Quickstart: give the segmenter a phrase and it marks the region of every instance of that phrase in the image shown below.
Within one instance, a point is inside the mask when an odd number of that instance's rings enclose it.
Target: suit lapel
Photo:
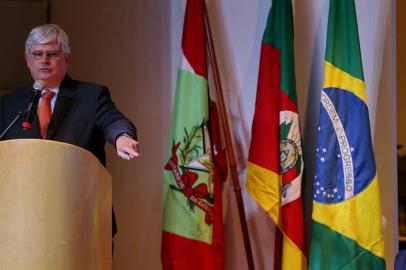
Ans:
[[[69,111],[75,99],[76,94],[75,89],[72,83],[72,80],[67,76],[62,83],[59,89],[54,109],[48,129],[46,137],[48,139],[52,139],[56,132],[60,127],[65,117]]]
[[[39,126],[38,117],[36,114],[35,116],[32,123],[32,128],[30,132],[28,133],[30,134],[29,137],[36,138],[40,138]],[[27,133],[29,132],[27,131],[26,131]]]

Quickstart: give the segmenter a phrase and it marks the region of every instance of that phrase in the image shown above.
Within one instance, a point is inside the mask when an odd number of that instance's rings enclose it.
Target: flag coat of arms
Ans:
[[[281,269],[286,270],[307,269],[307,261],[305,249],[303,228],[302,189],[302,178],[304,166],[297,104],[294,57],[292,4],[290,0],[273,0],[262,41],[256,101],[247,169],[247,189],[249,193],[269,215],[283,234],[281,243],[280,258],[276,258]]]
[[[206,51],[204,11],[204,0],[188,0],[186,6],[182,43],[182,50],[183,54],[182,65],[178,70],[177,85],[172,117],[172,124],[169,138],[167,163],[164,172],[164,195],[163,202],[164,206],[161,257],[163,270],[218,270],[223,269],[223,242],[221,196],[221,170],[217,167],[224,165],[218,157],[222,153],[218,133],[216,110],[210,110]]]
[[[384,241],[381,220],[381,213],[379,189],[370,131],[370,127],[358,32],[355,5],[353,0],[330,0],[326,52],[324,66],[324,81],[320,102],[320,110],[316,156],[316,174],[314,180],[314,191],[312,221],[312,237],[310,255],[310,269],[314,270],[337,269],[372,270],[385,269],[384,250]]]

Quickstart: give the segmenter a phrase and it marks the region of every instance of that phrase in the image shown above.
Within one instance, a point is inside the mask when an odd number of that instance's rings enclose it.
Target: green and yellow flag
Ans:
[[[371,270],[380,270],[385,269],[384,251],[384,240],[381,222],[381,213],[379,189],[370,131],[370,127],[359,41],[355,6],[353,0],[331,0],[330,4],[324,74],[325,78],[321,95],[318,133],[316,173],[314,181],[314,191],[312,221],[312,238],[310,256],[310,270],[334,270],[338,269]]]

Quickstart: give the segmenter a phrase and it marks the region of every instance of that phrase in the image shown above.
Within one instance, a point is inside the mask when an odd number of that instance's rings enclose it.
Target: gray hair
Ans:
[[[25,45],[25,53],[29,53],[33,44],[41,44],[56,43],[61,46],[63,53],[70,53],[69,40],[66,32],[57,25],[53,24],[45,24],[32,29],[27,38]]]

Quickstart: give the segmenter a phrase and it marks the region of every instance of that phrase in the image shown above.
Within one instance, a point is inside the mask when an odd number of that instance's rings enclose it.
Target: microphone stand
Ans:
[[[21,110],[17,113],[17,115],[14,119],[4,131],[4,132],[0,134],[0,142],[6,134],[15,124],[20,118],[25,117],[23,116],[27,113]]]

